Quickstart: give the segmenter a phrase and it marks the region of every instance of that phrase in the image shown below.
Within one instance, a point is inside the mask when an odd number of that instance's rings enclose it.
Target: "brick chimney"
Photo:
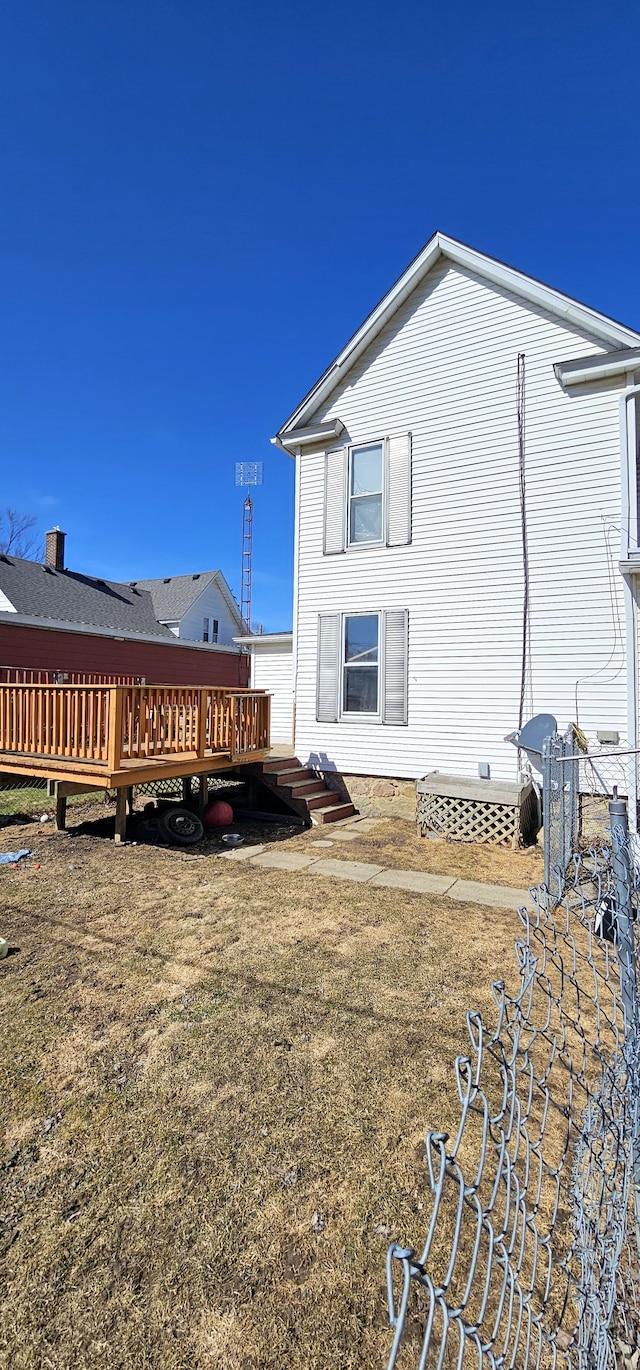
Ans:
[[[64,571],[64,561],[65,541],[66,535],[57,525],[54,529],[46,532],[45,564],[58,571]]]

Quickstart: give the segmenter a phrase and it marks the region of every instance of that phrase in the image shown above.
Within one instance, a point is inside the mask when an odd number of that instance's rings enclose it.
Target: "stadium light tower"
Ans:
[[[263,462],[238,462],[235,466],[235,485],[247,488],[243,508],[242,547],[241,590],[241,613],[245,632],[250,634],[251,628],[252,562],[252,543],[253,501],[251,495],[251,488],[263,484]]]

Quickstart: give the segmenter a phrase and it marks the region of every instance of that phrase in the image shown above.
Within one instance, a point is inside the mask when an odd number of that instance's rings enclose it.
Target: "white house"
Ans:
[[[206,572],[133,582],[133,588],[149,591],[151,595],[156,619],[179,638],[221,645],[232,645],[235,637],[243,631],[240,609],[225,578],[220,570]]]
[[[296,756],[340,778],[356,801],[372,791],[412,805],[413,780],[433,769],[475,777],[482,762],[496,780],[516,779],[518,756],[504,735],[541,710],[555,714],[561,726],[576,720],[591,739],[604,728],[631,746],[637,742],[636,587],[640,572],[636,464],[640,334],[451,238],[436,232],[271,441],[297,460],[293,646]]]

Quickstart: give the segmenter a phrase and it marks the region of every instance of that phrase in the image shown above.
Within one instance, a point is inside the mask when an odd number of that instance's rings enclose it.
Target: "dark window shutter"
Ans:
[[[324,524],[324,554],[332,554],[343,552],[345,545],[346,495],[346,448],[327,453],[325,457]]]
[[[382,717],[385,724],[398,725],[406,724],[408,720],[408,614],[406,610],[388,611],[384,613],[384,656],[383,701]]]
[[[411,477],[411,433],[388,438],[388,480],[387,484],[388,498],[387,533],[387,545],[392,546],[404,545],[411,542],[411,504],[412,500]]]
[[[317,694],[317,702],[316,719],[322,722],[333,722],[338,719],[339,707],[340,657],[340,616],[336,614],[319,616],[318,623]]]

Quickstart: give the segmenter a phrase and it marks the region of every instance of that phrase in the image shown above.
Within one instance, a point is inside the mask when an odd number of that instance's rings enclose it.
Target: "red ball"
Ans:
[[[206,808],[203,817],[203,821],[205,828],[221,827],[230,824],[233,820],[233,811],[230,805],[223,801],[215,801]]]

